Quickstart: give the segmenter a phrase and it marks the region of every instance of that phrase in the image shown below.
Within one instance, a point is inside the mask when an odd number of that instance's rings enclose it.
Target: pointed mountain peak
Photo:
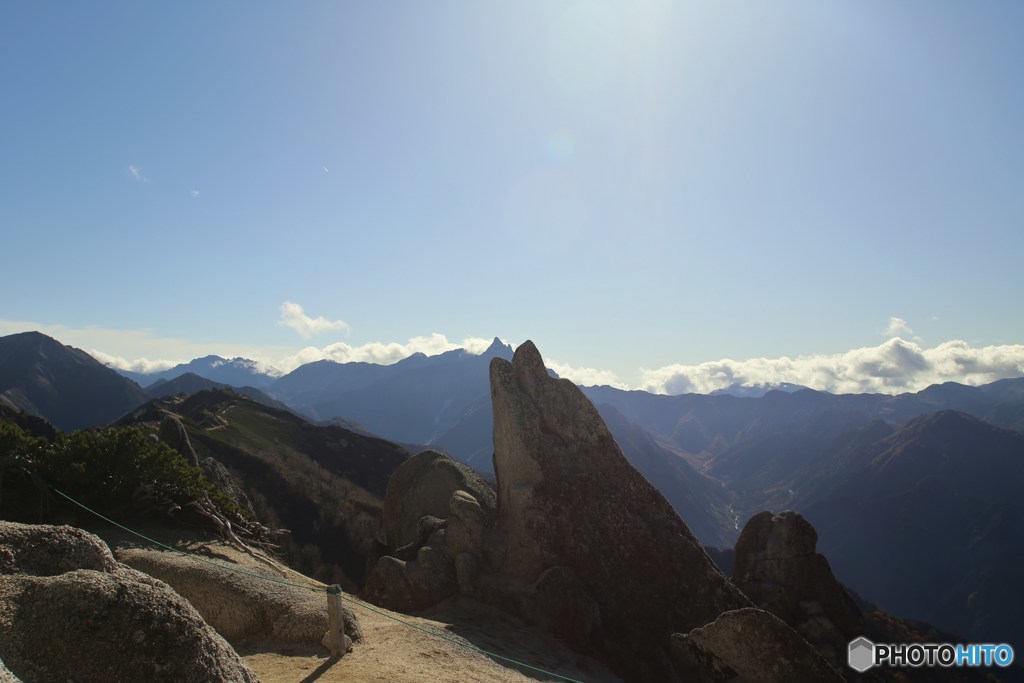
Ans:
[[[481,355],[486,358],[497,357],[508,359],[512,357],[513,350],[511,346],[502,342],[498,337],[495,337],[489,346]]]

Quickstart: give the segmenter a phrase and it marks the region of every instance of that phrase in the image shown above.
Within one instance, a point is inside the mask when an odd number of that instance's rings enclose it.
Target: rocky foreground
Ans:
[[[430,450],[406,460],[391,476],[384,503],[383,538],[363,593],[379,607],[361,614],[342,609],[339,635],[347,653],[340,659],[326,658],[328,622],[325,587],[263,556],[221,544],[191,544],[186,550],[221,564],[217,567],[176,553],[137,547],[114,531],[106,535],[115,552],[96,537],[74,528],[0,523],[0,656],[10,673],[26,681],[193,680],[241,681],[330,680],[523,680],[523,674],[478,648],[580,681],[841,681],[844,642],[865,632],[866,620],[816,550],[815,530],[799,514],[763,512],[750,520],[735,549],[735,579],[725,577],[661,494],[628,463],[595,408],[571,382],[550,377],[534,344],[525,342],[510,362],[496,357],[490,364],[497,493],[466,467]]]

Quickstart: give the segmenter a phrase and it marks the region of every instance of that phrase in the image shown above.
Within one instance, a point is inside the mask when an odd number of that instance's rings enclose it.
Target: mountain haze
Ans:
[[[119,373],[133,380],[143,387],[149,387],[161,380],[169,381],[187,373],[192,373],[219,383],[235,387],[249,386],[260,388],[268,387],[279,375],[273,368],[265,369],[257,362],[242,358],[226,359],[216,355],[208,356],[177,365],[167,370],[150,373],[143,373],[125,370],[118,370]]]

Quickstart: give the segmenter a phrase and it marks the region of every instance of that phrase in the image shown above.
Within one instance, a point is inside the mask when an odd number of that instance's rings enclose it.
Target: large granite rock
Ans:
[[[246,645],[253,641],[273,641],[277,646],[322,644],[329,630],[326,595],[322,590],[311,591],[291,585],[288,577],[284,577],[288,583],[282,583],[282,574],[270,567],[256,562],[235,566],[239,571],[232,571],[229,556],[214,564],[197,562],[194,558],[168,551],[146,548],[125,547],[116,549],[118,561],[166,583],[193,605],[207,623],[235,647]],[[349,645],[364,642],[358,619],[346,604],[341,605],[341,627]]]
[[[843,677],[826,662],[820,654],[786,624],[770,613],[754,608],[747,608],[723,613],[714,622],[685,634],[675,634],[672,638],[672,658],[677,671],[684,680],[706,683],[790,683],[796,681],[814,681],[818,683],[842,683]]]
[[[204,622],[193,607],[164,583],[117,563],[103,542],[91,535],[70,527],[34,526],[0,522],[0,657],[8,669],[24,681],[74,680],[81,681],[157,680],[228,681],[253,682],[258,680],[229,645]]]
[[[766,510],[752,517],[745,526],[735,546],[733,580],[756,605],[779,617],[804,637],[833,665],[844,664],[848,641],[866,633],[867,628],[861,611],[833,574],[826,558],[816,552],[817,535],[812,525],[797,512],[786,511],[776,515]]]
[[[447,456],[432,450],[425,450],[403,462],[394,472],[388,482],[384,501],[383,514],[385,541],[388,550],[395,550],[419,539],[421,517],[447,518],[452,493],[459,490],[467,492],[474,497],[488,516],[493,517],[496,505],[495,494],[488,484],[469,468]]]
[[[518,348],[511,362],[495,358],[490,365],[495,447],[494,462],[498,486],[496,515],[476,491],[439,485],[429,507],[416,489],[415,478],[395,475],[389,484],[388,496],[407,501],[419,497],[424,502],[385,507],[385,524],[391,549],[405,542],[400,556],[382,557],[370,575],[365,593],[371,600],[396,609],[424,609],[438,599],[458,592],[515,614],[553,634],[583,653],[598,655],[630,680],[672,680],[675,675],[670,655],[670,634],[689,631],[712,621],[724,611],[750,606],[749,601],[722,575],[662,495],[627,462],[594,406],[571,381],[552,379],[532,341]]]
[[[697,540],[661,494],[626,460],[595,407],[570,380],[551,378],[534,343],[527,341],[516,350],[512,363],[497,358],[491,361],[491,392],[494,416],[495,465],[499,504],[497,521],[484,544],[485,560],[494,573],[536,583],[552,567],[566,567],[579,580],[576,590],[589,596],[598,609],[602,620],[601,647],[614,666],[635,679],[664,679],[667,669],[665,656],[670,632],[687,632],[714,620],[722,612],[751,604],[710,560]]]

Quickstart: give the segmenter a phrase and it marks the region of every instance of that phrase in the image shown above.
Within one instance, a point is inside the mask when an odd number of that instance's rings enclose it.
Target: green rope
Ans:
[[[105,521],[123,530],[160,547],[221,569],[242,575],[288,586],[318,592],[323,592],[323,588],[317,588],[238,569],[224,565],[183,550],[170,546],[148,537],[113,520],[90,508],[57,489],[51,486],[53,491],[78,506]]]
[[[473,652],[479,653],[489,657],[506,661],[517,666],[572,683],[583,683],[582,681],[549,671],[481,648],[466,642],[437,633],[425,627],[408,622],[348,596],[339,588],[329,587],[325,589],[299,584],[230,567],[163,543],[144,535],[117,522],[88,507],[52,486],[52,490],[67,500],[99,518],[154,545],[227,571],[254,578],[315,592],[326,592],[333,595],[341,594],[342,599],[351,604],[397,622],[409,628],[420,631],[440,640],[448,642]]]

